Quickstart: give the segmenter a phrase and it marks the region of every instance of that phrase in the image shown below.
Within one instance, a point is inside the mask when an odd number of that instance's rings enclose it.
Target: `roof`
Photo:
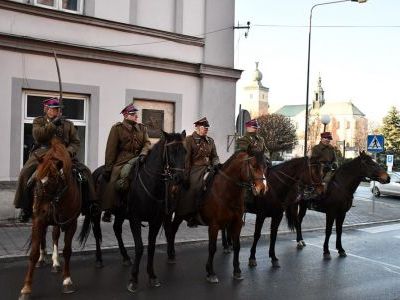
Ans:
[[[335,102],[325,103],[320,109],[320,114],[337,115],[348,115],[365,116],[365,114],[360,111],[351,101],[346,101],[348,102]]]
[[[285,105],[276,111],[275,114],[279,114],[283,115],[287,117],[293,117],[304,111],[306,106],[304,105]]]

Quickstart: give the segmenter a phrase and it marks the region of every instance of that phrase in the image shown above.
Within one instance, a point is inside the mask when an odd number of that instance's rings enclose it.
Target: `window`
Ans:
[[[80,149],[77,157],[81,162],[86,163],[87,135],[88,117],[88,97],[81,95],[65,94],[63,97],[63,115],[69,120],[73,122],[77,130],[80,141]],[[32,127],[33,119],[39,116],[43,115],[43,106],[42,101],[45,99],[59,96],[55,93],[53,93],[26,91],[24,94],[24,109],[22,133],[23,145],[22,163],[25,163],[28,158],[31,147],[32,148],[34,141],[32,135]]]
[[[346,129],[350,129],[350,125],[351,127],[350,122],[350,121],[346,121]]]
[[[34,4],[38,6],[65,11],[70,12],[78,13],[82,13],[83,9],[83,0],[34,0]]]
[[[337,121],[337,129],[341,128],[340,127],[340,123],[341,122]]]

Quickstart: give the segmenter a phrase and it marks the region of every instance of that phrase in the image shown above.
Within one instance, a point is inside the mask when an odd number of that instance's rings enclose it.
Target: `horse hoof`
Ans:
[[[135,293],[136,292],[138,288],[138,284],[133,282],[130,282],[127,286],[127,290],[132,293]]]
[[[301,242],[300,240],[297,244],[297,249],[301,250],[302,248],[303,250],[304,246]]]
[[[124,259],[122,264],[124,265],[122,266],[131,266],[132,264],[131,260],[128,258],[129,259]]]
[[[160,287],[161,285],[160,280],[159,282],[158,278],[151,278],[150,280],[149,278],[149,283],[150,287]]]
[[[331,258],[331,257],[330,253],[325,253],[324,252],[323,257],[325,260],[330,260]]]
[[[72,283],[71,284],[63,285],[62,292],[62,293],[67,294],[74,293],[75,291],[75,289]]]
[[[46,264],[46,261],[42,260],[43,261],[38,261],[36,265],[36,268],[42,268],[42,267],[46,266],[47,262]]]
[[[301,240],[300,242],[305,248],[306,244],[304,240]]]
[[[257,266],[257,262],[256,259],[249,259],[249,261],[248,266],[251,267],[256,267]]]
[[[280,265],[278,260],[271,260],[272,266],[274,268],[280,268]]]
[[[61,266],[57,265],[58,266],[53,266],[51,270],[52,273],[60,273],[61,271]]]
[[[241,273],[242,272],[235,272],[237,273],[233,273],[233,279],[239,281],[243,280],[244,278]]]
[[[206,280],[210,283],[215,284],[219,283],[219,281],[216,275],[207,275]]]
[[[226,254],[230,254],[232,250],[229,248],[224,248],[223,253]]]
[[[20,294],[20,295],[18,299],[19,300],[30,300],[31,298],[31,294],[29,293],[23,293],[25,294]]]
[[[345,251],[339,251],[339,257],[343,257],[341,258],[347,257],[347,255]]]
[[[104,266],[102,261],[96,261],[95,266],[97,268],[103,268]]]

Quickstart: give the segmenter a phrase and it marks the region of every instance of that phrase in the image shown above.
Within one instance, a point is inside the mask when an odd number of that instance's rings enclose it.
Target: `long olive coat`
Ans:
[[[177,205],[176,214],[183,216],[195,213],[197,210],[197,206],[203,192],[203,179],[209,165],[215,165],[219,163],[219,158],[217,154],[215,143],[212,138],[207,136],[203,137],[194,132],[192,135],[187,136],[186,141],[186,149],[187,151],[185,163],[185,177],[190,183],[189,189],[182,189]]]
[[[249,153],[254,152],[264,152],[267,157],[268,157],[268,149],[267,149],[265,144],[263,138],[260,136],[255,132],[254,133],[246,132],[245,135],[238,139],[237,138],[236,145],[236,151],[245,151]]]
[[[115,190],[115,183],[118,178],[123,165],[127,163],[131,159],[140,155],[147,155],[151,145],[145,125],[127,120],[122,121],[124,122],[119,122],[112,126],[107,142],[105,157],[105,170],[111,172],[111,176],[110,180],[107,184],[104,195],[102,198],[102,209],[109,209],[121,204],[121,195]]]

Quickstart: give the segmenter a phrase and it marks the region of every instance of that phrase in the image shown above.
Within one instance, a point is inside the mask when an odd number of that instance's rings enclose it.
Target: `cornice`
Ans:
[[[28,4],[20,3],[12,1],[0,0],[0,9],[9,10],[32,15],[54,19],[69,22],[82,24],[90,26],[95,26],[118,31],[127,32],[154,37],[171,41],[178,43],[191,45],[201,47],[205,45],[204,38],[202,38],[155,29],[129,24],[103,19],[77,14],[70,13],[62,11],[54,10]]]
[[[46,40],[23,36],[0,33],[0,49],[12,51],[29,53],[41,55],[52,56],[55,50],[58,57],[93,62],[154,70],[159,71],[176,73],[199,77],[205,77],[209,76],[223,78],[228,80],[237,81],[241,75],[242,70],[204,64],[199,64],[160,58],[117,51],[101,48],[92,47],[56,41]]]

